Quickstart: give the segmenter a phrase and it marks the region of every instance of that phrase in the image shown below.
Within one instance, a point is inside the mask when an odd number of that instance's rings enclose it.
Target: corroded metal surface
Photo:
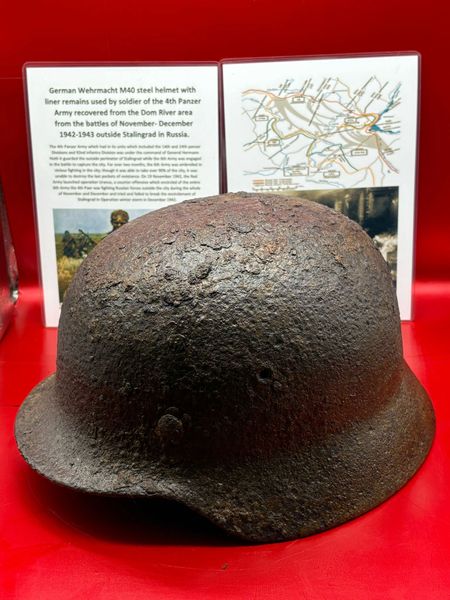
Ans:
[[[17,418],[16,435],[21,452],[34,469],[60,484],[100,494],[161,497],[181,501],[233,534],[254,542],[278,541],[315,533],[357,516],[388,498],[412,476],[427,455],[434,434],[434,415],[426,393],[403,361],[398,308],[388,269],[377,249],[357,224],[325,207],[303,200],[240,193],[189,201],[141,217],[108,236],[84,261],[66,295],[59,330],[57,372],[31,391]]]

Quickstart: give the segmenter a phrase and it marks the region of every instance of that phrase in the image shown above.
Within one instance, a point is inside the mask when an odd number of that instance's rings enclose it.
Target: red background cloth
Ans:
[[[450,285],[443,281],[450,276],[450,203],[448,199],[450,171],[447,162],[449,132],[448,19],[438,4],[401,1],[376,3],[288,0],[279,4],[265,0],[230,1],[217,4],[204,0],[160,2],[78,0],[77,4],[43,0],[33,3],[9,3],[3,6],[0,21],[0,168],[20,270],[23,287],[14,322],[0,346],[0,596],[2,600],[78,599],[90,594],[96,598],[145,599],[236,598],[262,600],[282,596],[287,599],[429,599],[450,597],[450,446],[447,380],[450,367]],[[416,322],[402,324],[406,359],[429,392],[437,412],[437,437],[429,457],[416,477],[389,501],[358,519],[323,534],[283,544],[245,546],[224,537],[188,513],[160,507],[143,522],[122,505],[73,495],[51,486],[32,473],[18,454],[12,434],[16,409],[31,388],[55,369],[56,331],[41,327],[37,266],[21,70],[25,61],[102,61],[217,60],[228,57],[296,55],[416,50],[422,53],[422,73],[417,251]]]
[[[164,2],[83,0],[67,4],[53,0],[42,0],[33,3],[9,2],[2,6],[0,25],[0,170],[23,282],[37,282],[37,269],[21,68],[26,61],[112,61],[219,60],[223,58],[417,50],[422,54],[422,75],[419,186],[416,265],[418,277],[450,277],[450,203],[447,199],[450,182],[450,169],[448,165],[450,78],[448,74],[448,21],[445,4],[407,1],[365,3],[357,0],[335,1],[288,0],[278,3],[268,0],[230,0],[217,4],[209,0],[173,0]]]

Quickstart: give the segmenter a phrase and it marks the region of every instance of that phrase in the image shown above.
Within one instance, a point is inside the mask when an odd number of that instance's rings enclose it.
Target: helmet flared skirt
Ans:
[[[113,496],[166,498],[180,502],[231,534],[253,543],[266,543],[306,536],[341,524],[366,512],[391,496],[411,478],[423,462],[432,444],[435,426],[434,413],[428,396],[405,362],[401,386],[395,395],[383,404],[382,409],[368,419],[356,421],[339,433],[323,437],[294,451],[279,449],[276,455],[217,464],[209,459],[191,466],[173,464],[169,461],[145,459],[130,461],[130,457],[103,448],[92,439],[85,439],[72,427],[55,398],[55,376],[51,376],[34,388],[24,402],[17,416],[15,434],[20,452],[33,469],[55,483],[85,492]]]

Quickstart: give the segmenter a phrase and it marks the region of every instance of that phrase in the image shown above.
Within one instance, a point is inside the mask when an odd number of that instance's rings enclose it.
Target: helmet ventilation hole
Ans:
[[[265,367],[260,370],[258,377],[259,380],[263,382],[267,382],[272,380],[273,374],[272,370],[269,367]]]

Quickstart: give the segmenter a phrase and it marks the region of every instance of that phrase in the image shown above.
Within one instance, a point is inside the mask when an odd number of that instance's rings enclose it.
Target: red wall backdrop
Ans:
[[[75,4],[46,0],[3,4],[0,19],[0,168],[22,281],[29,283],[37,281],[37,260],[29,169],[22,81],[22,64],[28,61],[90,61],[217,60],[228,57],[317,54],[407,50],[418,50],[422,55],[422,76],[418,206],[417,215],[416,272],[419,278],[442,278],[450,276],[450,163],[450,121],[449,116],[450,78],[448,70],[449,30],[445,3],[400,1],[366,3],[360,0],[347,0],[343,2],[303,0],[276,2],[272,0],[226,0],[218,4],[205,0],[148,2],[132,0],[79,0]]]

